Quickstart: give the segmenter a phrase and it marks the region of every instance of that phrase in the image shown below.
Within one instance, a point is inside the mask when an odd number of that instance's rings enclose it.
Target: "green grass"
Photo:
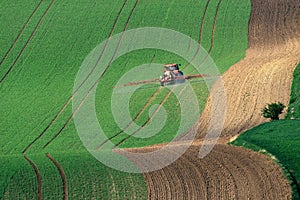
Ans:
[[[263,124],[256,127],[244,133],[236,140],[232,144],[239,146],[243,146],[258,151],[265,150],[275,156],[278,160],[288,171],[287,176],[289,176],[288,173],[292,173],[295,177],[299,184],[300,178],[300,162],[299,164],[300,156],[300,148],[299,150],[300,142],[300,120],[281,120]],[[297,193],[296,186],[292,183],[293,191],[293,195],[294,199],[300,198]]]
[[[20,0],[17,0],[13,2],[6,0],[8,1],[3,1],[1,2],[0,13],[1,13],[0,18],[1,23],[0,24],[0,33],[1,37],[0,44],[1,48],[0,49],[0,57],[2,60],[2,58],[6,53],[17,36],[25,23],[29,17],[36,6],[38,5],[39,1],[27,1],[25,5],[24,2]]]
[[[107,167],[93,158],[88,152],[81,152],[80,154],[74,153],[68,153],[64,154],[58,153],[51,154],[52,157],[58,161],[63,168],[67,179],[69,199],[92,199],[96,197],[100,199],[146,199],[147,195],[146,184],[143,178],[140,174],[131,174],[115,170]],[[1,193],[5,199],[36,199],[37,184],[35,174],[30,165],[21,157],[16,157],[10,156],[0,160],[6,161],[6,170],[12,169],[13,173],[6,182],[7,184],[1,186]],[[63,199],[63,188],[61,178],[57,169],[49,159],[45,155],[39,154],[34,154],[29,156],[35,163],[38,167],[42,180],[42,194],[44,199]],[[3,175],[1,172],[1,179]]]
[[[86,56],[95,46],[106,38],[108,34],[122,1],[117,1],[113,6],[104,0],[100,3],[64,1],[57,1],[51,9],[14,69],[0,87],[1,96],[0,106],[3,113],[0,117],[0,130],[3,135],[0,152],[5,153],[18,153],[43,130],[72,92],[73,83],[78,69]],[[206,2],[183,2],[178,0],[173,2],[150,2],[140,1],[129,24],[129,28],[149,26],[161,26],[182,32],[198,41],[201,19]],[[218,14],[215,41],[215,46],[212,53],[216,57],[224,57],[219,69],[223,72],[234,62],[242,58],[247,47],[247,24],[250,12],[250,3],[238,4],[233,0],[223,0],[219,10],[221,14]],[[120,75],[135,66],[150,61],[154,54],[156,55],[155,62],[159,63],[180,62],[184,65],[188,62],[177,56],[169,53],[153,50],[144,50],[139,53],[135,52],[116,60],[112,65],[106,75],[110,81],[117,80]],[[76,150],[83,148],[75,130],[74,124],[72,122],[49,148],[49,150],[59,151]],[[58,131],[72,111],[70,105],[61,117],[41,139],[32,147],[31,152],[40,151],[40,147],[44,144]],[[216,8],[216,2],[211,2],[204,25],[203,45],[207,50],[210,46],[212,23]],[[134,2],[130,0],[116,27],[115,34],[121,31]],[[207,93],[205,84],[199,83],[199,104],[203,108]],[[183,13],[190,18],[187,24],[182,17]],[[103,95],[109,95],[112,91],[106,87]],[[228,45],[228,41],[239,41],[237,45]],[[98,115],[102,115],[103,107],[98,107]],[[225,25],[233,20],[235,27]],[[231,63],[223,64],[228,61],[228,57],[234,58]],[[149,144],[159,142],[153,139]],[[102,87],[105,77],[98,87]],[[161,12],[170,9],[170,13]],[[120,71],[120,64],[124,71]],[[108,123],[115,123],[108,119]],[[112,15],[106,15],[107,11]],[[145,98],[140,101],[145,102]],[[18,123],[14,122],[18,119]]]
[[[294,71],[292,87],[292,89],[289,106],[288,109],[288,115],[287,113],[286,119],[291,119],[289,118],[293,117],[297,119],[300,119],[300,62]],[[292,107],[294,109],[294,113],[292,115],[291,111]]]
[[[32,140],[36,138],[47,125],[72,93],[75,77],[80,66],[90,51],[107,38],[111,29],[115,18],[123,2],[119,0],[112,2],[107,0],[95,1],[63,0],[57,0],[47,14],[31,41],[11,72],[0,86],[0,130],[1,134],[0,147],[0,199],[5,195],[12,199],[25,198],[30,199],[35,197],[36,187],[35,176],[32,169],[20,153]],[[28,153],[30,158],[37,164],[43,176],[43,182],[50,187],[42,192],[49,198],[61,198],[62,193],[60,180],[57,171],[49,160],[45,157],[44,153],[49,152],[62,164],[70,181],[70,198],[81,199],[97,196],[105,198],[118,198],[114,192],[110,190],[112,182],[111,177],[115,178],[119,199],[130,199],[132,195],[140,199],[147,196],[147,191],[142,175],[135,175],[118,172],[105,167],[87,153],[79,138],[73,120],[66,128],[58,138],[45,149],[41,148],[62,126],[73,111],[70,104],[64,112],[43,137],[34,144]],[[237,0],[223,0],[220,6],[215,33],[215,44],[211,55],[214,59],[221,73],[225,71],[233,64],[244,57],[247,46],[248,22],[251,7],[250,0],[241,2]],[[161,1],[157,0],[149,1],[141,0],[136,9],[129,24],[128,29],[151,26],[169,28],[183,33],[198,41],[201,20],[206,2],[189,0],[185,1],[176,0],[170,1]],[[110,67],[98,86],[96,97],[97,116],[107,135],[112,135],[120,130],[116,124],[111,113],[110,100],[113,87],[124,73],[136,66],[150,62],[155,54],[154,63],[179,62],[184,66],[188,61],[174,54],[157,50],[147,49],[126,54],[115,61]],[[38,2],[33,0],[12,2],[7,0],[0,0],[0,33],[1,39],[0,59],[4,55]],[[170,141],[176,134],[177,125],[180,119],[178,102],[172,94],[164,106],[169,118],[163,128],[157,135],[146,139],[131,138],[124,143],[123,147],[141,146]],[[6,60],[0,67],[1,78],[11,65],[32,32],[39,19],[51,1],[45,0],[30,22]],[[157,85],[147,85],[134,93],[130,103],[130,113],[134,117],[156,89]],[[210,47],[211,34],[217,1],[211,1],[205,21],[202,44],[207,51]],[[190,81],[196,92],[200,111],[204,107],[208,92],[204,80]],[[114,34],[121,33],[135,0],[129,0],[115,29]],[[164,89],[136,122],[141,125],[147,120],[150,107],[160,102],[168,91]],[[123,184],[136,183],[134,192]],[[95,191],[95,184],[98,180],[103,177],[103,182],[97,183],[100,189]],[[127,135],[123,134],[114,140],[116,143]],[[194,69],[190,67],[183,71],[187,74]],[[84,185],[79,181],[84,176]],[[161,72],[154,72],[156,78]],[[55,190],[55,194],[50,193]]]
[[[277,158],[279,163],[282,164],[285,169],[290,180],[292,181],[292,175],[297,180],[298,184],[300,183],[300,148],[299,150],[300,142],[300,129],[299,112],[300,100],[299,96],[300,76],[300,65],[298,65],[294,72],[294,80],[292,86],[291,98],[289,108],[294,107],[295,111],[294,116],[298,120],[289,120],[291,113],[287,115],[285,120],[275,121],[263,124],[252,129],[244,133],[237,138],[232,144],[245,147],[250,148],[257,151],[265,150],[273,155]],[[297,189],[297,185],[291,183],[293,190],[293,199],[299,199],[299,185],[298,186],[298,192]]]

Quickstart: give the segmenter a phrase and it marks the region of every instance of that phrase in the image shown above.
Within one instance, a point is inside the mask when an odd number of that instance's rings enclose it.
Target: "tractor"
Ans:
[[[185,82],[185,78],[183,72],[179,70],[179,66],[181,66],[181,64],[167,64],[163,65],[164,74],[161,76],[160,77],[159,82],[160,80],[160,85],[163,86],[174,84],[181,83]]]

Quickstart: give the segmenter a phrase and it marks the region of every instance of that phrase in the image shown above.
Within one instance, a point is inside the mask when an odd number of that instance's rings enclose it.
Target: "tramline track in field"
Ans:
[[[208,8],[210,1],[211,0],[207,0],[207,2],[205,6],[204,12],[202,18],[201,24],[199,32],[200,32],[198,40],[199,44],[199,45],[193,57],[186,66],[183,67],[183,69],[184,69],[190,66],[191,64],[194,60],[198,54],[200,50],[201,46],[200,45],[202,44],[203,34],[203,30],[205,22],[205,20]]]
[[[70,122],[73,118],[78,110],[89,94],[91,90],[89,90],[88,94],[84,97],[82,102],[78,105],[73,114],[69,117],[67,121],[60,130],[56,133],[52,139],[45,144],[43,148],[47,147],[59,134],[60,136],[60,134]],[[99,80],[96,81],[98,82],[94,84],[91,88],[91,89],[95,87],[96,85],[100,80],[104,74],[106,72],[107,68],[106,69],[102,75],[101,76]],[[129,20],[130,18],[133,13],[133,11],[136,6],[138,2],[139,1],[137,1],[128,19],[129,22]],[[45,128],[47,129],[46,130],[42,132],[46,132],[51,126],[54,122],[52,122],[50,126]],[[45,133],[41,133],[43,134],[40,134],[39,138],[36,138],[34,142],[33,143],[42,136]],[[128,25],[128,22],[125,22],[127,23],[127,24],[124,30],[126,30]],[[73,98],[73,96],[69,101],[68,103],[70,103]],[[54,121],[58,118],[61,113],[59,113],[59,114]],[[206,8],[206,10],[208,6],[207,4]],[[66,108],[64,108],[61,112],[65,109]],[[205,21],[203,20],[202,20],[203,22]],[[66,107],[68,105],[64,106]],[[150,118],[149,122],[151,120]],[[119,44],[120,46],[120,41]],[[115,52],[116,54],[116,51]]]
[[[96,150],[98,150],[106,143],[112,139],[118,136],[123,133],[129,128],[130,128],[132,124],[136,122],[136,121],[142,114],[147,108],[150,104],[156,97],[159,93],[161,91],[162,87],[158,87],[160,88],[153,93],[153,94],[145,104],[142,108],[132,120],[129,124],[127,124],[125,128],[121,130],[117,133],[103,141],[101,144],[96,147]],[[150,64],[153,63],[155,57],[154,55],[150,63]]]
[[[262,1],[252,0],[252,10],[250,18],[248,32],[249,47],[246,53],[246,57],[242,60],[235,64],[224,74],[222,78],[226,86],[227,99],[227,109],[226,118],[222,135],[224,137],[230,138],[243,132],[266,121],[260,114],[261,110],[267,103],[278,101],[288,105],[290,97],[290,91],[294,69],[299,60],[299,20],[294,20],[300,17],[297,8],[300,2],[296,0],[288,1]],[[199,123],[207,124],[208,117],[210,110],[210,105],[208,104],[203,112]],[[205,128],[199,131],[198,137],[201,138],[205,133]],[[238,87],[235,83],[240,83]],[[264,23],[268,20],[268,24]]]
[[[5,61],[7,57],[10,53],[16,44],[20,37],[23,33],[26,28],[33,17],[34,15],[40,7],[44,0],[41,0],[35,8],[23,26],[20,31],[16,38],[14,40],[10,47],[5,54],[3,58],[2,58],[0,62],[0,67],[4,61]]]
[[[211,42],[210,49],[209,49],[207,54],[203,60],[200,64],[200,66],[204,64],[207,60],[211,54],[212,51],[214,47],[215,35],[215,33],[217,18],[220,6],[222,2],[222,0],[219,0],[219,1],[216,8],[216,13],[215,13],[213,25],[212,32]],[[195,72],[196,70],[195,68],[191,73]]]
[[[32,39],[40,26],[46,15],[50,9],[53,5],[55,1],[56,0],[52,0],[51,2],[39,20],[30,36],[29,37],[25,44],[22,48],[21,50],[12,64],[8,69],[1,79],[0,80],[0,85],[3,82],[13,69],[26,49]]]
[[[37,194],[38,200],[42,200],[42,180],[41,175],[35,163],[24,154],[23,155],[23,156],[29,164],[30,164],[34,171],[36,176],[37,182]]]
[[[22,152],[23,153],[27,152],[33,144],[45,134],[48,130],[55,122],[60,116],[70,103],[78,92],[81,87],[85,84],[88,79],[92,74],[95,70],[97,65],[100,61],[109,42],[109,39],[108,39],[104,45],[104,47],[101,52],[99,56],[97,61],[92,69],[84,80],[79,86],[68,99],[58,112],[52,119],[49,123],[39,135],[27,146],[25,148]],[[116,17],[111,30],[108,37],[109,38],[111,38],[118,22],[121,14],[123,12],[124,8],[127,3],[128,0],[124,0],[124,1]]]
[[[63,192],[64,200],[68,200],[69,196],[68,189],[67,180],[66,176],[62,167],[50,154],[49,152],[48,154],[47,152],[46,157],[50,159],[52,163],[56,166],[57,170],[58,170],[62,180],[63,188]]]
[[[137,133],[145,127],[153,118],[158,112],[159,110],[167,100],[170,95],[171,94],[168,94],[173,91],[169,91],[169,92],[165,97],[153,114],[151,115],[141,127],[126,137],[124,138],[115,145],[115,147],[119,146],[122,143]],[[214,36],[216,27],[216,23],[219,10],[222,0],[219,0],[219,1],[216,8],[216,13],[215,13],[213,25],[212,32],[211,46],[209,50],[207,55],[201,63],[200,65],[202,65],[204,63],[211,53],[214,47]],[[202,40],[202,32],[205,20],[202,19],[199,37],[199,42],[203,41]],[[194,75],[188,76],[187,75],[185,79],[189,79],[194,78],[204,77],[205,75],[200,74],[198,75]],[[206,12],[208,8],[210,0],[208,0],[207,4],[206,4],[204,13],[203,17],[207,16],[206,15]],[[195,58],[199,52],[200,47],[194,56]],[[103,143],[101,143],[101,145],[96,148],[98,149],[105,144]],[[182,69],[184,69],[190,65],[188,64]],[[180,91],[182,92],[187,87],[185,87]],[[161,89],[160,87],[155,93]],[[105,142],[109,141],[110,140],[105,140]],[[129,85],[131,84],[135,84],[133,83],[129,83]],[[114,138],[117,136],[111,136]],[[153,79],[152,82],[155,82]],[[118,135],[121,133],[117,133]],[[124,132],[125,130],[121,131]],[[191,60],[190,64],[192,62]]]
[[[136,134],[137,133],[141,130],[146,126],[149,124],[149,123],[153,118],[159,111],[163,105],[168,99],[171,94],[172,94],[173,90],[172,88],[166,95],[163,99],[159,104],[159,105],[151,115],[144,123],[144,124],[135,131],[127,136],[127,137],[124,138],[116,144],[115,143],[115,147],[119,146],[121,144],[129,138]],[[159,92],[161,90],[161,86],[157,91]]]
[[[129,15],[122,33],[120,41],[119,41],[117,46],[111,59],[106,67],[103,72],[96,81],[89,89],[86,94],[80,102],[78,106],[76,107],[75,108],[73,112],[60,130],[43,146],[43,149],[47,147],[52,141],[56,139],[67,126],[71,121],[87,98],[93,90],[98,84],[111,65],[114,59],[114,58],[118,51],[121,45],[123,39],[125,35],[125,31],[127,30],[129,23],[130,20],[134,12],[134,11],[138,4],[140,0],[136,0],[136,1]]]

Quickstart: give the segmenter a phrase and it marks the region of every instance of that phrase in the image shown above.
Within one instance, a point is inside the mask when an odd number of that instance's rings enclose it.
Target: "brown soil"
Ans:
[[[219,88],[215,87],[209,98],[205,109],[199,121],[200,127],[197,136],[199,143],[195,142],[184,155],[170,165],[160,170],[144,174],[148,187],[148,199],[291,199],[291,191],[289,183],[285,178],[281,169],[268,157],[255,152],[238,147],[222,144],[237,136],[241,132],[266,121],[260,116],[261,108],[267,103],[279,101],[288,106],[293,71],[300,58],[300,25],[299,0],[286,1],[282,0],[252,0],[252,12],[249,24],[249,47],[245,59],[232,66],[223,76],[227,99],[227,110],[224,128],[219,141],[208,155],[201,160],[198,156],[201,143],[206,133],[210,118],[210,105],[212,97],[218,98],[217,92]],[[150,164],[155,165],[154,160],[144,159],[136,160],[132,157],[128,157],[142,169]],[[151,147],[129,150],[136,152],[147,152],[161,147],[161,144]],[[213,111],[213,116],[218,116],[218,111]],[[172,148],[176,148],[181,143],[176,143]],[[170,153],[175,152],[171,148]],[[163,160],[168,158],[159,158]]]
[[[148,199],[202,199],[291,199],[291,193],[289,183],[285,178],[281,170],[270,158],[255,152],[239,147],[230,146],[225,144],[217,144],[214,148],[212,152],[202,159],[198,158],[199,150],[199,146],[194,146],[190,147],[187,152],[172,164],[160,170],[144,174],[148,187]],[[132,157],[128,158],[132,160],[142,169],[150,165],[158,165],[159,159],[139,159]],[[135,149],[134,152],[142,153],[152,151],[149,147],[146,149]],[[172,146],[169,153],[175,153],[177,146]],[[168,159],[161,157],[160,160]]]
[[[279,101],[287,105],[289,104],[290,91],[294,69],[300,60],[300,24],[299,3],[297,0],[289,1],[278,0],[274,1],[264,1],[252,0],[253,8],[249,25],[249,46],[245,59],[232,66],[222,77],[224,82],[226,93],[226,113],[224,129],[222,133],[222,137],[230,138],[246,130],[266,121],[260,114],[263,107],[268,103]],[[218,98],[216,87],[215,89],[210,96],[205,109],[200,119],[200,126],[198,138],[202,138],[205,136],[208,123],[209,123],[210,107],[211,97]],[[215,110],[212,114],[217,117],[218,113]]]

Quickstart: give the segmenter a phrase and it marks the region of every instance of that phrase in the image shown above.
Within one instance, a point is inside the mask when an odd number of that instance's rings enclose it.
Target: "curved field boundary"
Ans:
[[[12,65],[11,65],[7,71],[0,80],[0,83],[2,83],[6,78],[15,66],[18,61],[23,53],[34,36],[36,32],[40,26],[44,18],[50,9],[53,5],[55,1],[56,0],[52,0],[51,2],[39,20],[30,36],[29,37],[25,44],[22,48]]]
[[[146,121],[142,126],[131,134],[126,137],[116,144],[115,147],[119,146],[122,143],[129,138],[137,133],[145,127],[153,118],[158,112],[165,102],[166,102],[172,91],[172,89],[164,98],[160,103],[156,110],[155,111]],[[214,18],[213,26],[212,31],[211,45],[207,55],[201,63],[200,65],[202,65],[207,59],[211,53],[213,49],[214,45],[214,36],[216,27],[216,23],[219,10],[222,0],[219,0],[219,1],[216,8],[216,12]],[[202,19],[199,37],[200,43],[202,39],[202,32],[204,24],[205,19]],[[208,8],[210,0],[208,0],[207,4],[206,5],[203,17],[207,16],[206,15],[206,12]],[[152,96],[146,103],[145,105],[147,105],[149,101],[153,101]],[[195,54],[195,58],[200,49],[200,46]],[[96,149],[99,149],[105,143],[103,143]],[[183,92],[185,88],[185,87],[180,91]],[[160,87],[154,94],[161,89]],[[144,110],[147,108],[143,107],[142,110]],[[183,68],[184,69],[190,65],[188,65]],[[124,130],[120,132],[124,132],[126,130]],[[106,140],[105,142],[109,141],[110,140]],[[113,138],[117,136],[116,134]],[[193,60],[189,61],[192,62],[192,61]],[[130,126],[129,124],[128,128]]]
[[[200,173],[204,173],[205,182],[201,182],[200,176],[196,186],[205,185],[206,187],[203,192],[207,191],[206,199],[291,199],[291,191],[289,187],[289,183],[286,181],[281,169],[269,159],[262,155],[246,150],[226,145],[216,145],[212,152],[203,159],[198,159],[198,151],[200,146],[193,147],[176,162],[166,168],[150,173],[144,175],[148,185],[149,190],[148,199],[185,199],[181,196],[178,196],[182,190],[171,190],[175,184],[177,189],[182,187],[196,199],[204,199],[196,194],[200,189],[193,191],[192,187],[187,187],[184,183],[185,180],[193,181],[193,177],[189,177],[184,174],[189,170],[188,164],[184,158],[192,160],[196,166],[200,166]],[[236,75],[230,74],[227,78],[232,77],[232,83],[231,87],[237,86],[236,82],[244,85],[238,84],[237,91],[246,84],[252,85],[258,89],[263,87],[253,84],[253,80],[266,76],[262,81],[267,83],[280,67],[274,67],[270,64],[267,69],[259,70],[257,68],[251,69],[246,69],[243,60],[240,64],[244,70],[242,74],[238,69]],[[258,58],[262,60],[256,64],[262,66],[264,62],[271,62],[263,56],[269,55],[273,59],[278,59],[278,54],[271,53],[267,54],[261,53],[269,49],[264,48],[261,50],[254,49],[257,51],[252,53],[247,66],[252,66],[259,51],[262,56]],[[268,4],[272,4],[272,2],[263,2],[255,0],[256,6],[261,9],[266,8],[274,13],[274,9],[268,8]],[[248,102],[257,105],[257,101],[251,99],[247,99],[249,95],[244,96],[243,93],[237,93],[237,95],[233,95],[232,102],[236,102],[236,97],[243,95],[243,100],[251,100]],[[135,160],[138,166],[144,163],[148,164],[152,161],[146,160],[147,161]],[[247,76],[249,72],[261,71],[262,75],[258,76],[254,74]],[[286,77],[290,70],[284,70],[277,72]],[[262,94],[266,94],[266,91],[272,91],[272,84],[264,90]],[[237,109],[245,108],[238,103],[234,103],[234,107]],[[234,128],[238,128],[240,124],[234,123],[234,117],[232,123]],[[285,63],[281,60],[273,63],[277,65]],[[183,168],[178,168],[178,162],[183,162]],[[297,46],[296,40],[291,41],[293,47]],[[285,81],[280,80],[279,83],[288,86]],[[181,181],[175,182],[178,176],[185,177],[178,179]],[[244,115],[235,115],[235,116],[243,119]],[[289,52],[294,48],[285,49]],[[286,59],[281,54],[280,59]],[[262,31],[265,35],[269,34],[265,31]],[[147,149],[140,149],[137,151],[144,151]],[[253,110],[251,109],[251,116],[253,116]],[[256,15],[261,16],[259,11]],[[271,48],[270,52],[275,51]],[[244,75],[248,77],[245,80]],[[275,93],[276,96],[281,93]],[[255,30],[257,35],[258,30]],[[290,61],[294,62],[292,58]]]
[[[40,7],[44,0],[41,0],[37,6],[35,8],[25,23],[21,29],[19,33],[8,50],[5,54],[3,58],[2,58],[0,62],[0,67],[2,64],[5,60],[11,51],[14,47],[17,42],[27,26],[36,12]]]
[[[128,17],[124,28],[119,42],[118,41],[118,45],[114,52],[114,53],[110,61],[103,72],[96,81],[90,88],[87,93],[80,102],[78,106],[74,109],[74,111],[68,119],[60,130],[43,146],[43,149],[47,147],[52,141],[56,139],[67,126],[71,121],[87,98],[90,94],[93,89],[97,86],[99,82],[107,71],[108,69],[111,65],[115,56],[119,49],[125,34],[126,29],[127,30],[129,23],[130,20],[140,0],[136,0],[136,1]]]
[[[112,139],[116,137],[127,130],[138,118],[145,110],[147,107],[154,99],[158,93],[161,89],[161,86],[158,90],[156,90],[146,103],[144,107],[140,110],[138,114],[133,120],[133,121],[128,124],[124,130],[122,130],[116,134],[106,140],[99,145],[96,149],[97,150],[98,150],[107,142]],[[216,13],[214,18],[214,22],[212,32],[211,46],[209,50],[208,54],[205,58],[201,63],[202,64],[203,64],[210,54],[213,48],[214,40],[214,34],[216,26],[217,14],[222,0],[219,0],[219,2],[216,9]],[[199,38],[198,40],[200,45],[202,42],[203,29],[205,22],[205,20],[210,0],[207,0],[202,18],[201,23],[199,34]],[[147,125],[159,110],[156,110],[153,115],[150,116],[147,120],[142,126],[141,128],[118,143],[117,143],[116,147],[122,143],[126,140],[131,136],[135,134]],[[191,63],[196,57],[199,52],[200,48],[200,46],[199,46],[196,51],[193,57],[186,66],[182,68],[185,69],[191,65]],[[163,105],[163,104],[160,104],[158,108],[160,109]],[[164,103],[168,99],[166,99],[162,101]],[[171,96],[167,94],[166,96]]]
[[[297,185],[296,186],[296,188],[298,195],[299,197],[300,195],[300,186],[299,182],[295,176],[294,176],[293,172],[290,171],[292,170],[288,170],[289,174],[290,175],[293,182],[293,184]]]
[[[103,49],[98,58],[97,62],[89,73],[88,75],[75,91],[73,93],[61,108],[58,113],[54,116],[50,122],[42,132],[27,146],[25,148],[22,152],[23,153],[27,152],[34,143],[44,135],[47,131],[54,123],[60,116],[73,99],[73,98],[88,79],[92,74],[96,68],[97,65],[100,61],[108,44],[109,40],[110,39],[107,39]],[[113,26],[109,34],[108,38],[111,38],[114,31],[119,20],[119,18],[128,0],[124,0],[124,1],[117,15],[113,24]]]
[[[297,9],[299,5],[299,1],[294,0],[290,1],[264,1],[252,0],[252,8],[251,17],[249,23],[249,48],[244,59],[232,66],[223,76],[223,80],[225,85],[227,96],[227,110],[224,128],[221,136],[229,140],[233,137],[246,130],[267,121],[260,114],[262,108],[268,103],[279,101],[287,105],[290,98],[290,91],[294,69],[299,61],[300,55],[300,44],[299,40],[300,32],[299,28],[300,15]],[[208,100],[205,108],[199,120],[200,127],[198,137],[199,139],[205,136],[210,117],[210,106],[211,98],[218,98],[217,91],[213,89]],[[218,116],[218,113],[213,114]]]
[[[32,167],[36,175],[37,181],[37,194],[38,200],[42,200],[42,180],[41,175],[37,167],[34,162],[29,159],[24,153],[23,156],[28,162]]]
[[[284,177],[282,170],[272,160],[265,156],[249,150],[237,147],[221,144],[217,144],[211,153],[202,159],[199,159],[198,152],[200,147],[199,144],[189,148],[180,158],[170,165],[162,169],[153,172],[143,173],[148,187],[148,199],[227,199],[291,199],[291,193],[288,181]],[[153,159],[145,157],[144,159],[126,156],[135,163],[140,169],[147,168],[148,165],[157,165]],[[143,153],[156,150],[156,147],[152,148],[138,148],[130,151]],[[170,148],[168,152],[175,155],[177,146],[175,144],[174,151]],[[127,155],[124,151],[120,154]],[[161,160],[168,158],[161,157]],[[157,158],[156,162],[160,162]]]
[[[62,180],[63,186],[63,188],[64,200],[68,200],[69,199],[68,188],[67,183],[67,179],[63,169],[57,161],[52,157],[51,157],[50,153],[47,153],[46,155],[52,162],[56,167],[58,170]]]

